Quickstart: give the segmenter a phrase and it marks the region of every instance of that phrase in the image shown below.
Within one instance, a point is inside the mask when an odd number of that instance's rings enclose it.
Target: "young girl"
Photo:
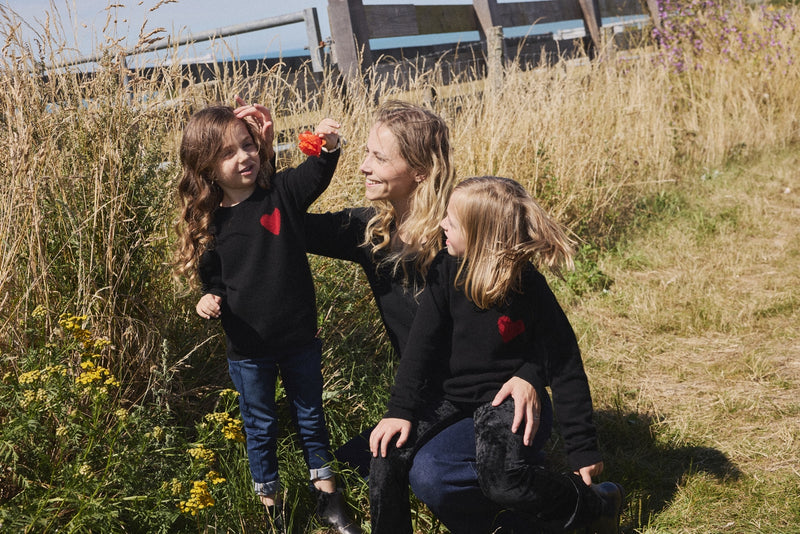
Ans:
[[[563,230],[547,216],[519,183],[502,177],[469,178],[455,187],[441,225],[445,232],[447,251],[439,255],[428,273],[427,281],[392,390],[386,416],[377,426],[369,439],[373,457],[370,481],[373,534],[410,531],[411,525],[398,519],[405,504],[397,502],[397,483],[415,450],[451,422],[471,413],[474,419],[478,480],[488,498],[529,518],[535,528],[560,531],[588,526],[588,532],[617,532],[622,499],[622,488],[611,482],[589,486],[583,481],[602,473],[603,465],[597,447],[588,383],[573,330],[544,279],[531,262],[556,270],[572,265],[571,241]],[[533,384],[540,399],[547,399],[546,385],[551,388],[573,474],[554,474],[537,465],[523,434],[511,430],[514,417],[514,400],[495,401],[503,384],[515,376]],[[442,399],[429,406],[430,378],[438,365],[446,365]],[[441,354],[450,355],[443,363]]]
[[[328,187],[339,158],[339,123],[325,118],[315,130],[325,146],[319,157],[310,157],[297,168],[275,173],[271,160],[273,131],[269,111],[262,106],[245,113],[221,105],[199,111],[188,120],[179,152],[183,171],[177,189],[182,210],[179,225],[178,270],[194,282],[199,278],[203,294],[195,309],[202,318],[220,318],[226,335],[229,373],[240,396],[240,407],[246,433],[248,457],[255,490],[267,508],[269,529],[282,530],[282,514],[278,499],[280,484],[278,473],[275,391],[277,376],[280,372],[318,500],[317,514],[325,522],[348,534],[361,531],[348,520],[342,495],[336,491],[335,478],[329,464],[332,459],[322,407],[321,342],[316,337],[317,328],[314,286],[306,256],[303,218],[308,206]]]

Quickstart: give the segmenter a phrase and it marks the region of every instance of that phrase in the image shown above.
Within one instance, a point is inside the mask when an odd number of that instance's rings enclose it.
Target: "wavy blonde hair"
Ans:
[[[456,286],[462,287],[472,302],[484,309],[503,303],[512,291],[520,291],[524,268],[530,262],[539,267],[543,265],[559,276],[562,268],[573,269],[574,241],[570,238],[565,228],[551,218],[519,183],[511,179],[491,176],[469,178],[458,184],[453,191],[451,210],[464,232],[465,253],[456,278]]]
[[[198,285],[198,265],[200,256],[212,246],[213,238],[210,229],[213,219],[213,215],[223,198],[223,191],[216,182],[215,171],[222,150],[229,140],[232,129],[239,123],[244,123],[258,149],[261,164],[257,182],[258,186],[268,190],[274,170],[269,160],[269,149],[255,126],[250,122],[236,117],[231,106],[211,106],[192,115],[184,130],[180,148],[180,159],[182,170],[177,186],[177,197],[180,213],[175,229],[178,237],[174,263],[176,275],[186,276],[193,287]]]
[[[448,199],[455,183],[455,169],[452,161],[448,126],[442,118],[426,108],[403,101],[389,100],[380,105],[375,114],[374,121],[389,130],[397,141],[400,155],[413,172],[424,177],[414,191],[409,203],[409,211],[402,221],[397,221],[393,206],[387,201],[375,201],[377,213],[368,222],[365,233],[365,244],[371,247],[373,256],[382,251],[389,252],[381,261],[391,265],[395,273],[402,267],[407,282],[413,282],[405,264],[413,261],[413,269],[424,277],[430,264],[442,245],[439,223],[444,216]],[[403,242],[397,237],[403,234]]]

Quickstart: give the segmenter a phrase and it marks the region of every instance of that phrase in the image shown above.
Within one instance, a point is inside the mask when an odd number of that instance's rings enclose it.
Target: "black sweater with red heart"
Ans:
[[[426,393],[433,385],[430,378],[444,371],[446,378],[442,387],[443,397],[468,412],[483,404],[491,402],[504,383],[516,375],[532,384],[540,396],[548,394],[545,387],[551,387],[554,408],[570,463],[574,466],[590,465],[600,460],[597,443],[590,392],[575,334],[566,316],[542,275],[532,265],[523,272],[522,291],[513,293],[503,305],[483,310],[469,300],[461,287],[454,287],[460,260],[447,254],[446,250],[440,253],[430,268],[426,284],[392,388],[386,416],[413,421],[431,400]]]
[[[317,331],[317,317],[314,286],[306,254],[304,216],[308,208],[328,186],[338,163],[339,153],[322,151],[320,157],[310,157],[299,166],[276,173],[271,179],[269,189],[257,188],[248,199],[232,207],[220,207],[215,210],[212,231],[215,243],[201,257],[199,268],[203,294],[210,293],[222,297],[221,323],[226,334],[228,359],[239,360],[281,354],[306,347],[314,341]]]

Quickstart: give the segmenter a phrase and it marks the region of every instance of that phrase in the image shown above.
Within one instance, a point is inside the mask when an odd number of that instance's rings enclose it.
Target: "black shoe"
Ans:
[[[349,518],[346,504],[342,494],[339,490],[333,493],[329,493],[318,490],[315,487],[312,491],[316,496],[317,501],[316,506],[316,516],[325,524],[335,528],[340,534],[363,534],[362,529],[353,521]]]
[[[285,521],[283,507],[279,504],[277,505],[267,506],[266,523],[266,532],[273,534],[285,534]]]
[[[624,502],[624,490],[621,485],[613,482],[604,482],[599,484],[593,484],[590,488],[599,496],[602,503],[602,510],[601,515],[594,520],[586,529],[586,534],[619,534],[620,517]]]

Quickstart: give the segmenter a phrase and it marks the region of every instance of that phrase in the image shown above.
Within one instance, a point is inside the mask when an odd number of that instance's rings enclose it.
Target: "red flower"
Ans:
[[[308,131],[299,134],[299,149],[305,154],[311,156],[319,156],[324,142],[323,139]]]

